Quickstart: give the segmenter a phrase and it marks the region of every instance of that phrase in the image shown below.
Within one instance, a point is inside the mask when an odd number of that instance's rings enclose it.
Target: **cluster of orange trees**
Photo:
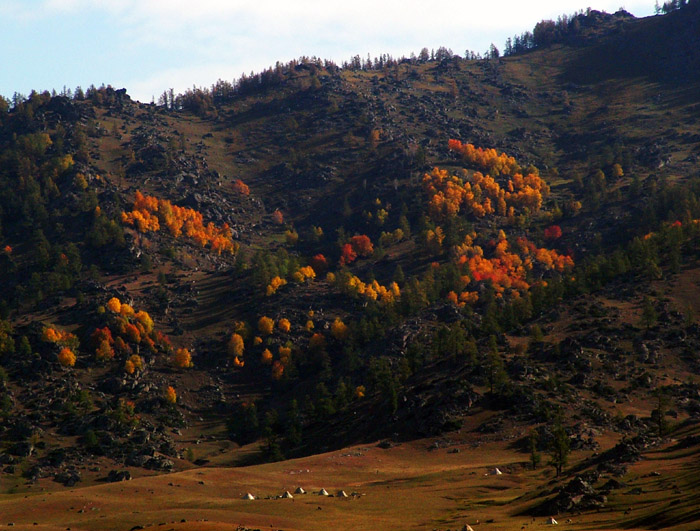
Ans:
[[[121,302],[117,297],[113,297],[107,302],[105,313],[107,320],[105,326],[96,328],[90,337],[90,345],[94,350],[96,359],[103,362],[111,360],[118,356],[124,359],[124,369],[128,374],[132,374],[143,369],[144,361],[140,354],[142,348],[153,354],[160,350],[170,355],[170,362],[177,367],[184,368],[192,366],[191,355],[186,348],[174,350],[167,336],[155,329],[153,320],[146,311],[135,311],[131,305]]]
[[[146,195],[136,191],[132,212],[122,212],[121,217],[123,223],[135,227],[140,233],[155,232],[165,228],[175,238],[185,236],[203,247],[209,246],[214,252],[221,254],[225,252],[235,254],[239,248],[239,244],[232,240],[232,231],[227,224],[217,228],[211,221],[205,225],[202,214],[190,208],[173,205],[170,201]]]
[[[476,148],[471,144],[464,144],[457,140],[449,140],[449,149],[459,154],[468,165],[500,177],[498,182],[491,175],[461,170],[458,176],[437,167],[423,177],[423,188],[428,197],[428,214],[434,222],[449,222],[462,213],[479,218],[492,215],[512,218],[519,212],[537,213],[542,207],[543,201],[549,193],[549,187],[533,166],[524,174],[514,158],[493,149]],[[572,258],[549,249],[539,248],[524,237],[518,237],[511,245],[504,231],[500,230],[496,238],[476,244],[477,236],[475,232],[465,235],[462,243],[452,247],[450,251],[460,276],[446,298],[456,305],[463,306],[479,301],[480,286],[487,282],[499,298],[505,295],[517,297],[529,290],[532,282],[550,272],[563,272],[574,266]],[[438,224],[425,232],[425,242],[428,249],[436,254],[442,252],[445,233]],[[552,241],[562,237],[561,227],[552,225],[545,230],[545,239]]]
[[[499,154],[495,149],[489,148],[486,149],[475,146],[469,143],[463,144],[460,140],[450,139],[448,142],[448,148],[452,151],[457,153],[468,163],[473,166],[476,166],[497,176],[502,174],[513,175],[519,168],[519,167],[514,157],[509,156],[504,153]]]
[[[502,296],[506,292],[516,298],[531,287],[527,279],[529,272],[536,268],[544,272],[549,271],[563,272],[573,267],[572,257],[560,254],[556,251],[537,247],[524,237],[518,237],[512,248],[504,231],[500,230],[497,241],[490,241],[486,247],[491,249],[490,256],[485,256],[483,247],[475,244],[476,234],[467,235],[463,244],[455,247],[453,251],[456,256],[456,262],[461,274],[458,286],[455,286],[456,290],[448,295],[448,299],[461,306],[478,300],[477,291],[467,289],[468,287],[477,288],[479,283],[489,282],[498,296]],[[460,291],[459,296],[455,291]]]
[[[444,169],[435,168],[423,178],[423,188],[430,197],[428,207],[431,218],[437,221],[453,218],[461,212],[480,218],[491,215],[514,217],[517,211],[521,211],[526,208],[532,213],[540,210],[543,200],[549,193],[549,186],[535,172],[524,175],[517,173],[507,180],[503,188],[493,177],[476,172],[462,177],[451,175]]]

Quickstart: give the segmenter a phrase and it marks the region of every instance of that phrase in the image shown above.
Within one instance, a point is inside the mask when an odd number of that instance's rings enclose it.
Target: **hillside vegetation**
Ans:
[[[161,97],[159,104],[140,104],[112,86],[17,98],[0,113],[0,506],[17,524],[99,529],[172,522],[172,528],[189,529],[260,526],[311,530],[342,521],[344,528],[407,528],[456,529],[479,520],[495,529],[520,529],[551,515],[578,528],[693,528],[698,522],[696,467],[700,408],[700,174],[698,2],[663,8],[670,13],[638,20],[622,10],[613,15],[591,11],[539,26],[503,56],[461,58],[448,50],[342,65],[307,57],[238,81]],[[239,500],[247,491],[273,496],[298,487],[356,492],[352,499],[284,500]],[[175,504],[169,491],[183,484],[189,493]],[[152,493],[153,506],[140,506],[137,491]],[[484,476],[498,466],[504,476]]]

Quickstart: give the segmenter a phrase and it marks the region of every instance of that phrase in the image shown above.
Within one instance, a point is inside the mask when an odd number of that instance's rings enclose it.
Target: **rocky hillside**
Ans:
[[[698,299],[700,102],[697,81],[697,2],[666,15],[638,20],[625,13],[577,15],[578,29],[505,58],[465,59],[441,49],[435,58],[382,59],[344,66],[305,58],[238,81],[164,98],[161,105],[134,103],[125,91],[104,87],[71,94],[34,93],[0,115],[0,405],[0,488],[17,490],[50,480],[67,485],[202,466],[277,460],[380,439],[387,445],[473,426],[484,442],[514,438],[524,457],[550,451],[562,440],[576,453],[623,440],[594,465],[623,476],[627,454],[665,444],[673,431],[694,425],[700,413]],[[589,500],[586,510],[603,504],[587,476],[565,487],[555,509],[570,512],[573,498]]]

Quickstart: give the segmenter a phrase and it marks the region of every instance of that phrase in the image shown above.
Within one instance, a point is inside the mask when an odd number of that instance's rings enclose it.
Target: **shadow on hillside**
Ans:
[[[566,64],[563,76],[565,81],[583,84],[593,84],[608,80],[644,77],[656,82],[677,85],[700,81],[700,8],[697,5],[662,17],[648,17],[633,25],[622,25],[599,45],[584,49]]]

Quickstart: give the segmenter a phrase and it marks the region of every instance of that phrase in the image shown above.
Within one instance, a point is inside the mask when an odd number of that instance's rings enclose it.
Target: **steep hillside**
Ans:
[[[680,467],[697,456],[697,420],[700,413],[698,293],[700,245],[700,184],[697,173],[700,110],[695,2],[667,15],[637,20],[627,14],[586,13],[575,18],[583,29],[506,58],[463,59],[441,50],[435,59],[380,60],[346,67],[304,58],[231,85],[225,82],[149,105],[133,102],[124,89],[94,88],[74,96],[35,93],[0,116],[0,443],[0,487],[13,507],[18,494],[86,485],[85,496],[117,492],[96,484],[174,471],[189,480],[201,473],[222,489],[226,467],[296,458],[319,464],[320,454],[359,444],[362,455],[416,451],[416,471],[386,475],[387,486],[416,484],[422,492],[454,480],[479,499],[486,518],[512,518],[504,526],[525,525],[533,516],[611,510],[610,518],[584,517],[581,526],[665,527],[696,524],[691,499],[699,490]],[[447,449],[483,448],[479,468],[507,465],[511,476],[498,499],[483,495],[493,487],[463,479],[465,462],[440,474]],[[416,525],[444,528],[463,524],[452,501],[438,506],[452,517],[416,512]],[[308,522],[271,509],[280,528],[309,528]],[[670,456],[663,480],[651,479],[641,456],[661,465]],[[678,498],[646,496],[666,482],[676,484]],[[377,491],[385,485],[349,474],[348,483]],[[169,478],[142,478],[139,486],[161,490]],[[58,518],[49,522],[93,528],[99,523]],[[550,453],[554,469],[526,469]],[[610,494],[610,481],[635,487],[623,494]],[[109,517],[142,526],[144,519],[115,514]],[[249,474],[287,466],[258,464]],[[625,512],[637,497],[645,510]],[[336,472],[324,469],[316,487]],[[267,525],[266,519],[248,517],[251,525]],[[51,515],[63,505],[46,505]]]

